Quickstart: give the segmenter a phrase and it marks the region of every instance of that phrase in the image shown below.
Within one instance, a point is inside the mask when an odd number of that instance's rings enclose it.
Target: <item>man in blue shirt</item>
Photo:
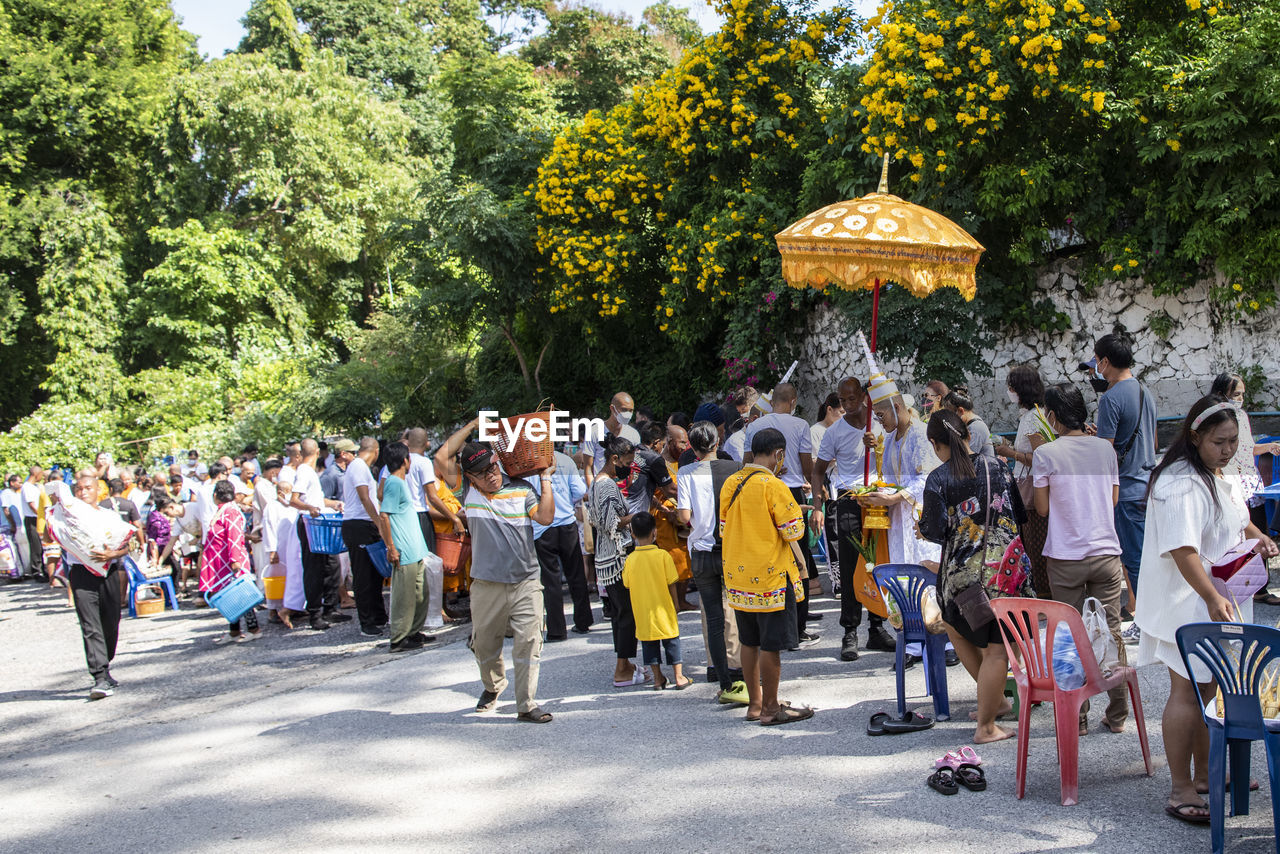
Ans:
[[[1111,443],[1116,450],[1119,466],[1119,500],[1114,509],[1115,526],[1122,550],[1122,559],[1132,591],[1136,593],[1145,526],[1145,497],[1150,471],[1155,467],[1157,451],[1156,398],[1132,374],[1134,360],[1130,342],[1121,335],[1107,334],[1095,343],[1093,363],[1085,363],[1109,384],[1098,402],[1097,436]]]
[[[574,633],[586,634],[594,622],[575,512],[576,506],[586,494],[587,485],[574,460],[557,450],[555,454],[556,471],[550,483],[555,501],[555,515],[550,526],[543,526],[534,521],[535,548],[541,571],[548,642],[565,641],[567,637],[563,592],[566,580],[574,605]],[[534,490],[540,495],[541,483],[529,480]]]

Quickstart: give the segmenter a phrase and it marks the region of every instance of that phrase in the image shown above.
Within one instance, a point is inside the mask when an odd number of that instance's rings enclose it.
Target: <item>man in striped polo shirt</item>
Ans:
[[[552,716],[539,708],[535,698],[538,681],[544,611],[539,563],[536,554],[532,522],[548,527],[554,519],[555,504],[551,481],[554,464],[540,472],[541,497],[524,479],[507,477],[489,447],[469,442],[462,448],[461,465],[469,481],[463,507],[472,542],[471,585],[470,589],[472,628],[470,646],[477,660],[484,689],[477,704],[477,712],[493,709],[507,682],[502,649],[507,630],[512,632],[518,720],[537,723],[551,722]]]

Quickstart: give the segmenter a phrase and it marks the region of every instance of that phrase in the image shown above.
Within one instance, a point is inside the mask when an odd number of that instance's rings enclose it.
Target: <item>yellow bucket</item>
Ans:
[[[279,600],[283,599],[285,588],[286,576],[273,576],[262,578],[265,598],[269,600]]]

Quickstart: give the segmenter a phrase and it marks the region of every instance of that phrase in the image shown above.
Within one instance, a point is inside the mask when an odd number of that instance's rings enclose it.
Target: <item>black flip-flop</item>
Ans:
[[[1189,824],[1201,825],[1210,823],[1211,819],[1210,815],[1194,815],[1182,811],[1188,809],[1200,809],[1209,810],[1208,806],[1191,803],[1185,803],[1176,806],[1170,805],[1166,805],[1165,810],[1166,814]]]
[[[956,782],[960,785],[971,791],[977,792],[986,790],[987,786],[984,772],[978,766],[966,763],[957,767],[955,774]]]
[[[892,718],[889,713],[881,711],[873,714],[870,718],[867,729],[868,736],[881,736],[886,734],[884,728],[884,723]]]
[[[900,719],[890,718],[883,723],[883,734],[898,734],[921,731],[932,728],[935,722],[932,718],[920,715],[914,711],[910,710]]]
[[[518,714],[516,719],[522,722],[539,723],[538,724],[552,722],[553,716],[537,707],[534,709]]]
[[[765,720],[762,715],[760,722],[760,726],[771,726],[787,724],[802,721],[813,717],[814,713],[813,709],[806,707],[795,708],[785,704],[781,704],[777,713],[769,720]]]
[[[957,794],[959,790],[955,780],[955,772],[949,767],[942,767],[929,776],[927,780],[927,786],[944,795],[953,795]]]

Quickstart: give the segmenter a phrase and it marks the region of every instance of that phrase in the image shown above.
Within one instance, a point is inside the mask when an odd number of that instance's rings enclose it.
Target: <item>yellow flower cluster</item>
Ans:
[[[758,168],[767,175],[778,158],[800,159],[798,134],[825,119],[814,112],[802,68],[828,60],[840,38],[853,36],[853,18],[841,11],[811,18],[798,18],[781,3],[756,0],[727,0],[717,8],[726,20],[722,29],[685,53],[678,65],[607,115],[591,114],[557,138],[530,191],[536,200],[537,248],[545,264],[542,269],[555,312],[591,302],[601,316],[617,315],[627,301],[624,294],[650,293],[651,309],[663,328],[683,309],[724,300],[743,281],[744,269],[758,267],[760,245],[783,223],[766,222],[749,176]],[[670,277],[653,294],[642,280],[655,262]],[[664,251],[640,268],[638,246],[664,245]],[[714,191],[716,200],[711,207],[699,203]]]
[[[875,45],[872,60],[862,80],[868,91],[861,101],[863,150],[909,160],[918,168],[944,173],[948,161],[965,145],[980,145],[1003,126],[1011,92],[1040,101],[1055,96],[1075,104],[1087,115],[1104,113],[1110,94],[1105,75],[1114,48],[1109,36],[1120,29],[1120,22],[1101,0],[1009,0],[900,0],[885,3],[864,29]]]
[[[619,276],[629,268],[634,254],[627,246],[634,218],[642,218],[647,207],[662,197],[661,188],[651,183],[645,171],[644,158],[628,129],[635,107],[626,103],[606,115],[590,112],[578,125],[558,137],[540,167],[536,184],[531,188],[539,213],[535,244],[546,265],[557,272],[549,298],[552,313],[583,302],[588,292],[601,317],[617,315],[626,300],[617,287]]]

